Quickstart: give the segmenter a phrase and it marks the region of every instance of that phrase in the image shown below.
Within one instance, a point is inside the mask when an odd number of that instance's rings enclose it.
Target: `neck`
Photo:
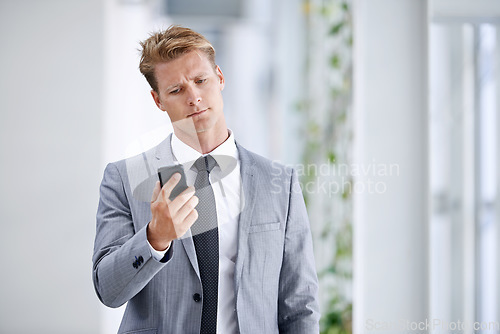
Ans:
[[[206,154],[212,152],[216,148],[226,141],[229,136],[229,131],[225,128],[212,134],[212,131],[208,131],[192,133],[187,133],[177,128],[174,128],[175,135],[183,142],[187,145],[191,147],[202,154]]]

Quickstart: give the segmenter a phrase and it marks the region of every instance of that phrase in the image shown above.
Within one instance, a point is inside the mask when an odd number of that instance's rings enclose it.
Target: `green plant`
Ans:
[[[326,0],[322,1],[304,0],[303,4],[307,27],[307,60],[305,77],[307,82],[306,99],[298,106],[305,119],[302,134],[306,140],[302,160],[304,166],[313,165],[327,167],[320,170],[307,168],[301,179],[302,184],[328,185],[328,193],[304,191],[304,196],[311,219],[321,292],[321,334],[339,334],[352,333],[352,179],[349,170],[352,160],[352,25],[351,2],[347,0]]]

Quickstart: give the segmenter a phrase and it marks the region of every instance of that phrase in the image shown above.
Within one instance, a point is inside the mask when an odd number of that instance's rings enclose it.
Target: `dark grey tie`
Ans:
[[[192,234],[197,256],[198,264],[202,286],[203,295],[202,299],[203,303],[201,327],[200,333],[205,334],[215,334],[217,326],[218,281],[219,267],[219,249],[218,226],[214,193],[209,181],[209,173],[217,163],[212,156],[209,155],[199,158],[194,165],[198,172],[194,185],[195,189],[195,195],[200,199],[196,209],[198,213],[198,218],[191,228]]]

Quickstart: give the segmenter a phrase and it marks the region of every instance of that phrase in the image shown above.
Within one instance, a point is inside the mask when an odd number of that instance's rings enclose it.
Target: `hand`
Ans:
[[[194,209],[198,202],[198,197],[194,196],[195,191],[193,187],[189,187],[180,194],[172,201],[169,198],[172,191],[180,179],[180,173],[175,173],[161,189],[160,182],[156,182],[151,201],[151,205],[152,219],[147,228],[147,237],[149,242],[153,248],[159,251],[163,251],[170,245],[171,241],[180,237],[185,234],[198,217],[198,212]]]

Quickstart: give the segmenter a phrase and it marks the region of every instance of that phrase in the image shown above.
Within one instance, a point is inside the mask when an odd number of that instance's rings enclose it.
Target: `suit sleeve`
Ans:
[[[319,321],[320,315],[318,301],[318,282],[313,251],[312,240],[307,212],[297,176],[295,171],[292,170],[287,221],[285,233],[284,256],[280,275],[278,309],[278,324],[280,333],[319,333]]]
[[[146,229],[147,225],[137,231],[135,229],[132,214],[122,178],[116,164],[110,164],[106,167],[100,189],[100,197],[96,220],[96,234],[93,259],[93,283],[99,299],[106,305],[110,307],[119,307],[136,295],[166,264],[153,260],[147,240]],[[171,253],[173,247],[169,247]]]

